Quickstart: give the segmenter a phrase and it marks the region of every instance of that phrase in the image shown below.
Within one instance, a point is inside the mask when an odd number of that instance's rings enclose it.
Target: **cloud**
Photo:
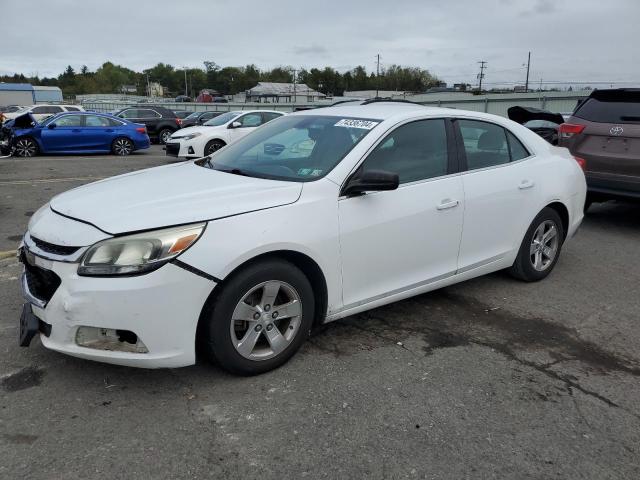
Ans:
[[[324,56],[328,56],[329,52],[326,47],[316,44],[312,44],[314,45],[302,46],[294,47],[293,52],[297,55],[305,55]]]

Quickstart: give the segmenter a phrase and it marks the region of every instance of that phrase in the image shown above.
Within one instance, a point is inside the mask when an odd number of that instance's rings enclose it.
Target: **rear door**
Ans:
[[[540,186],[540,174],[532,163],[528,152],[522,144],[511,132],[499,125],[480,120],[460,119],[455,122],[457,128],[459,149],[462,155],[463,181],[465,201],[463,233],[460,248],[458,272],[462,273],[500,261],[519,247],[525,231],[537,212],[536,193]]]
[[[590,187],[632,190],[640,191],[640,97],[630,94],[628,99],[618,97],[610,98],[588,98],[567,122],[571,125],[585,126],[580,133],[561,132],[561,145],[569,148],[573,154],[586,160],[586,175]]]
[[[42,143],[46,151],[71,151],[83,149],[82,126],[83,122],[82,115],[71,114],[62,116],[49,123],[42,129],[41,136]]]
[[[97,150],[110,150],[112,142],[117,134],[116,128],[113,124],[117,121],[98,115],[84,115],[85,122],[82,128],[83,143],[86,149]]]

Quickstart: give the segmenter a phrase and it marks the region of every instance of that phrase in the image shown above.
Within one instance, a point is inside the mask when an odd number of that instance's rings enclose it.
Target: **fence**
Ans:
[[[515,105],[538,108],[559,113],[571,113],[579,101],[589,95],[590,91],[578,91],[576,92],[539,92],[516,94],[492,94],[475,96],[470,94],[454,93],[411,95],[404,95],[392,96],[396,99],[405,99],[426,105],[485,112],[506,117],[508,108]],[[129,106],[146,104],[161,106],[174,110],[201,111],[222,111],[264,109],[290,112],[298,108],[306,108],[330,105],[331,102],[285,103],[198,103],[163,101],[142,97],[135,100],[80,99],[85,109],[100,112],[112,112]],[[334,97],[333,102],[340,100],[340,97]]]

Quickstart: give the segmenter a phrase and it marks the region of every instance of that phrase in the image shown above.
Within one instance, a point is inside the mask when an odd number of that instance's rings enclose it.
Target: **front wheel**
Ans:
[[[20,138],[16,140],[14,147],[14,155],[21,157],[33,157],[37,155],[38,151],[38,144],[31,138]]]
[[[254,375],[277,368],[293,356],[308,336],[313,322],[315,306],[312,287],[304,273],[291,263],[281,260],[270,260],[254,264],[237,273],[223,285],[203,325],[204,344],[205,352],[223,368],[233,373],[245,375]]]
[[[205,147],[204,151],[204,155],[207,156],[212,154],[226,145],[223,141],[216,139],[208,142]]]
[[[525,235],[514,263],[509,269],[509,273],[516,278],[528,282],[539,281],[546,277],[553,269],[558,260],[564,238],[564,230],[561,218],[554,209],[547,207],[542,210],[533,221]]]

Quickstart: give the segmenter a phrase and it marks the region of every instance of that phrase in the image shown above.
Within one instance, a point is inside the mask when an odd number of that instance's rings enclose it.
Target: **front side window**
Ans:
[[[467,161],[467,166],[468,170],[480,169],[498,165],[505,164],[510,162],[510,156],[505,131],[501,126],[483,121],[469,120],[458,120]]]
[[[331,116],[294,116],[281,117],[268,123],[249,135],[217,152],[209,160],[198,163],[202,166],[241,175],[301,182],[315,180],[326,175],[378,124],[379,120],[365,119],[342,118]]]
[[[76,107],[68,106],[69,107],[65,107],[67,111],[80,111],[80,109]]]
[[[82,117],[79,115],[65,115],[60,117],[54,121],[57,127],[80,127],[82,123]]]
[[[250,113],[252,114],[247,114],[237,119],[241,124],[240,128],[244,128],[255,127],[262,125],[262,118],[260,113]]]
[[[400,184],[407,183],[442,176],[448,174],[448,155],[446,131],[444,120],[440,119],[431,119],[411,122],[397,128],[383,139],[367,158],[361,167],[365,170],[382,170],[398,174]]]
[[[38,107],[34,107],[31,111],[31,113],[36,114],[43,114],[50,113],[47,107],[39,106]]]
[[[138,110],[136,109],[128,109],[119,113],[117,116],[121,118],[130,119],[140,118],[138,115]]]

